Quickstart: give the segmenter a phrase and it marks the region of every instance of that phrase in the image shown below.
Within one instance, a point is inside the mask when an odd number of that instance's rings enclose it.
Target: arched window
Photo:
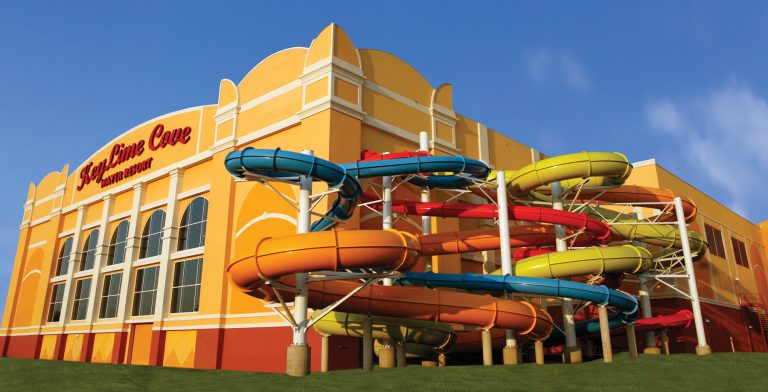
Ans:
[[[125,255],[127,239],[129,229],[129,225],[128,221],[121,221],[118,225],[114,232],[111,240],[107,262],[107,265],[119,264],[125,261]]]
[[[69,265],[69,262],[71,258],[72,244],[72,237],[68,237],[65,241],[62,246],[58,259],[56,270],[56,276],[59,276],[67,274]]]
[[[88,236],[83,246],[82,258],[79,271],[89,270],[93,268],[94,265],[99,234],[99,230],[92,230]]]
[[[208,203],[206,199],[202,197],[198,197],[192,201],[186,209],[183,215],[180,226],[178,248],[179,251],[204,246],[207,216],[207,209]]]
[[[151,214],[151,215],[144,227],[141,243],[140,254],[140,258],[153,257],[161,254],[162,248],[162,241],[163,229],[165,222],[165,212],[162,210],[157,210]]]

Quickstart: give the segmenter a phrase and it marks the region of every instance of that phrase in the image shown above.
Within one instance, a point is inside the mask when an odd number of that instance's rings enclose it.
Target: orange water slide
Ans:
[[[592,190],[586,189],[581,191],[576,201],[583,202],[595,198],[595,202],[618,203],[672,203],[676,197],[680,196],[686,222],[689,223],[695,219],[697,212],[697,208],[693,201],[687,197],[679,195],[668,189],[664,189],[634,185],[627,185],[625,184],[615,188],[599,190]],[[660,221],[672,221],[676,220],[675,210],[672,204],[668,209],[661,214]],[[658,208],[658,206],[649,205],[648,208]]]
[[[266,238],[257,243],[255,248],[236,247],[237,254],[228,271],[231,281],[243,291],[253,296],[267,300],[274,300],[274,294],[265,284],[268,280],[292,286],[294,273],[318,271],[342,271],[346,269],[372,268],[397,271],[411,268],[424,253],[419,238],[408,233],[394,230],[334,230],[291,235],[277,238]],[[550,315],[526,302],[458,292],[434,290],[419,287],[373,286],[360,291],[337,307],[339,311],[471,325],[486,328],[496,327],[515,330],[538,339],[547,338],[553,327]],[[322,281],[309,284],[309,306],[320,309],[333,303],[357,287],[360,283],[345,281]],[[487,246],[498,246],[498,234],[495,241],[488,236],[478,240]],[[285,300],[290,301],[293,295],[290,291],[280,291]],[[250,243],[246,237],[242,243]],[[543,233],[549,237],[553,234]]]

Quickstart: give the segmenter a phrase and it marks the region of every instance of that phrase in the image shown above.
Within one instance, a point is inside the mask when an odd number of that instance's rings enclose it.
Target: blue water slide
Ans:
[[[490,171],[488,165],[481,161],[461,156],[417,156],[413,157],[376,161],[365,161],[341,164],[348,172],[358,178],[369,178],[385,176],[394,176],[424,173],[429,175],[425,177],[417,177],[410,180],[413,184],[424,187],[441,188],[446,189],[461,188],[472,183],[473,179],[481,180],[486,178]],[[453,175],[439,175],[430,173],[449,172]]]
[[[437,287],[500,292],[506,292],[535,295],[570,298],[589,301],[601,306],[609,305],[618,309],[624,314],[626,319],[635,314],[638,308],[638,301],[634,296],[599,285],[592,285],[564,280],[524,277],[508,275],[452,274],[438,274],[430,272],[407,272],[397,279],[397,283],[404,285],[418,285],[432,288]]]
[[[287,181],[298,181],[300,176],[307,176],[327,183],[330,189],[339,189],[338,195],[331,208],[326,214],[329,218],[324,217],[312,224],[311,231],[319,231],[326,230],[351,217],[359,201],[361,186],[358,180],[342,166],[314,156],[276,149],[261,149],[247,148],[243,150],[230,152],[225,159],[225,165],[227,169],[233,176],[241,178],[251,175],[258,177],[272,178]]]

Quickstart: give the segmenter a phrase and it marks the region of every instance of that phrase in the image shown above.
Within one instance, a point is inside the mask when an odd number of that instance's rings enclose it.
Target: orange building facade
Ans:
[[[359,160],[361,151],[413,151],[419,148],[419,131],[428,131],[432,155],[462,155],[487,162],[495,168],[515,169],[539,159],[543,154],[454,111],[451,85],[434,86],[404,61],[384,51],[357,49],[344,31],[331,24],[313,40],[309,48],[291,48],[275,53],[254,67],[238,84],[222,79],[217,103],[181,110],[146,121],[112,140],[77,167],[66,166],[30,186],[23,213],[16,256],[0,332],[1,356],[98,362],[283,372],[285,368],[285,347],[291,342],[291,330],[269,305],[241,293],[228,282],[226,271],[238,236],[272,237],[296,233],[296,213],[292,206],[261,184],[235,181],[223,167],[227,152],[248,147],[314,151],[315,155],[337,163]],[[768,295],[765,267],[768,222],[756,226],[649,160],[636,164],[630,183],[671,189],[696,201],[701,215],[689,228],[706,236],[710,252],[695,268],[713,350],[766,351],[760,306]],[[434,272],[479,274],[494,252],[434,257]],[[335,336],[331,345],[331,368],[358,367],[360,339]],[[655,307],[689,308],[691,304],[669,287],[659,285],[651,292]],[[435,232],[477,228],[482,221],[432,218]],[[381,228],[381,215],[359,211],[343,228]],[[692,330],[671,331],[675,351],[692,351]],[[418,230],[421,223],[405,216],[395,224],[401,230]],[[278,183],[277,189],[296,197],[298,189]],[[319,350],[313,350],[312,369],[320,368]],[[310,331],[309,345],[318,345],[319,335]],[[634,283],[627,281],[623,289],[636,295]]]

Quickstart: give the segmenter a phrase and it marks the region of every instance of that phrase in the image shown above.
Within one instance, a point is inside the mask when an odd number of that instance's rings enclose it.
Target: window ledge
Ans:
[[[155,256],[138,260],[132,263],[133,268],[134,267],[143,266],[153,264],[160,262],[161,258],[161,255],[157,255],[159,256]]]
[[[193,248],[175,252],[171,255],[171,259],[176,259],[194,256],[203,255],[204,253],[204,246],[200,246],[202,247]]]
[[[93,275],[93,270],[91,269],[87,270],[74,273],[73,276],[74,279],[77,279],[85,277],[89,277]]]
[[[118,264],[114,264],[107,266],[106,266],[101,269],[101,273],[108,273],[116,271],[120,271],[124,269],[124,263],[120,263]]]
[[[64,282],[67,280],[67,276],[65,273],[64,275],[56,276],[50,279],[50,283],[57,283]]]

